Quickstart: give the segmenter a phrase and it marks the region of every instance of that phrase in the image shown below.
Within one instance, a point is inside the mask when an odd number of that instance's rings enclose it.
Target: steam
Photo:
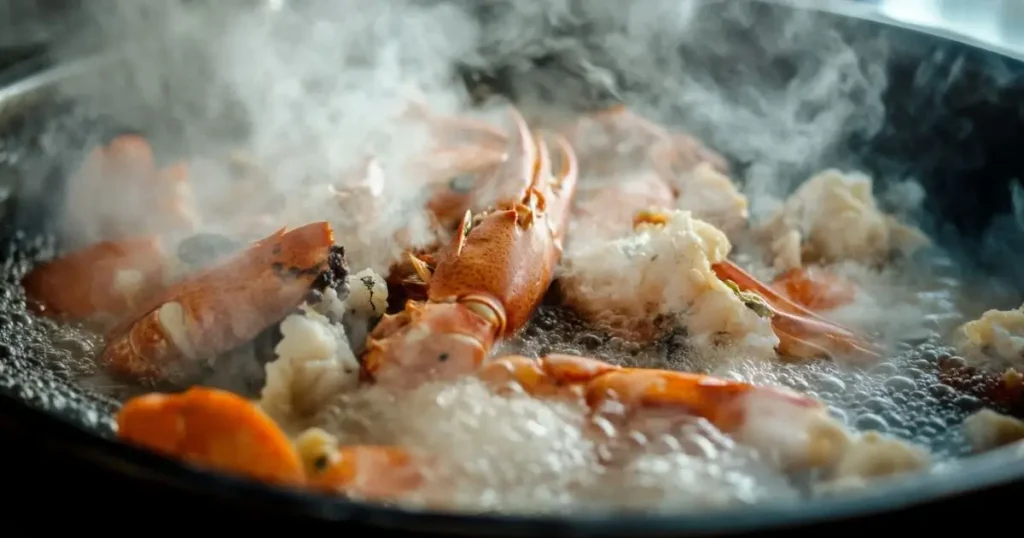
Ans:
[[[439,112],[467,113],[471,97],[460,74],[467,70],[495,78],[534,122],[554,123],[564,115],[623,101],[655,121],[696,133],[739,164],[734,179],[745,183],[755,217],[762,214],[852,134],[875,132],[885,114],[880,97],[886,82],[880,63],[887,51],[881,41],[862,58],[836,27],[818,26],[812,13],[789,10],[783,19],[765,19],[764,6],[745,1],[712,2],[657,0],[623,3],[612,0],[521,2],[505,0],[461,1],[307,1],[299,2],[115,2],[94,4],[95,35],[77,36],[69,43],[96,42],[121,53],[111,70],[71,90],[98,109],[144,131],[166,158],[218,155],[242,147],[265,168],[275,189],[295,194],[310,185],[344,184],[369,156],[377,159],[383,171],[383,201],[360,222],[380,229],[368,236],[387,243],[396,230],[408,225],[419,243],[429,239],[421,209],[424,175],[408,164],[428,153],[423,131],[399,119],[415,98]],[[308,220],[337,217],[338,206],[324,200],[323,189],[311,189],[298,211]],[[223,193],[223,174],[208,173],[192,179],[200,200]],[[739,43],[723,33],[736,24],[751,28],[755,42]],[[391,243],[369,258],[377,259],[400,248]],[[204,227],[218,229],[217,215],[205,215]]]
[[[533,124],[553,126],[580,113],[621,101],[653,121],[692,133],[733,160],[732,179],[744,185],[755,220],[768,215],[778,200],[821,167],[841,166],[848,138],[873,135],[884,124],[886,42],[871,34],[852,34],[803,10],[767,11],[761,3],[741,0],[534,0],[413,0],[169,1],[92,3],[96,30],[69,39],[67,49],[92,41],[119,54],[104,71],[67,88],[85,104],[145,133],[156,147],[161,165],[183,158],[192,161],[192,184],[204,210],[202,229],[239,233],[328,220],[335,224],[337,240],[346,246],[352,267],[386,273],[389,261],[405,248],[430,242],[422,187],[461,174],[457,168],[438,175],[422,162],[437,141],[405,115],[411,103],[420,101],[439,113],[469,114],[484,92],[467,89],[466,80],[482,81],[512,98]],[[397,408],[389,401],[382,409],[415,409],[418,413],[399,413],[424,428],[421,444],[486,450],[462,459],[504,477],[515,478],[533,461],[555,461],[555,467],[535,466],[548,479],[563,480],[566,468],[589,472],[589,461],[575,454],[579,441],[536,435],[536,423],[565,435],[564,418],[531,399],[506,413],[500,406],[521,404],[455,386],[470,396],[442,398],[426,392]],[[879,385],[873,394],[888,395],[881,373],[807,382],[794,372],[791,384],[845,402],[853,424],[891,430],[908,439],[925,408],[886,421],[874,414],[861,387]],[[870,317],[887,339],[930,338],[946,322],[948,289],[912,288],[907,294],[931,293],[935,319],[921,321],[916,306],[900,310],[888,303],[856,304],[838,314],[860,326]],[[708,482],[701,473],[710,468],[728,478],[722,498],[743,497],[747,488],[730,484],[753,475],[728,456],[720,465],[684,473],[663,470],[698,468],[688,460],[671,467],[641,462],[629,470],[642,485],[677,479],[683,495],[654,492],[677,501]],[[527,459],[493,457],[488,445],[462,441],[480,437],[476,423],[488,414],[521,419],[525,434],[494,434],[494,446]],[[240,191],[220,162],[240,148],[263,169],[264,182]],[[912,181],[879,193],[903,213],[912,213],[923,195]],[[910,303],[886,293],[894,281],[858,266],[843,270],[869,286],[878,275],[873,297]],[[261,224],[259,204],[245,205],[243,198],[276,192],[288,199]],[[537,454],[534,436],[569,447],[564,462]],[[437,428],[432,409],[454,420],[458,436]],[[333,192],[362,186],[364,195],[342,204]],[[130,205],[110,191],[108,210]],[[914,390],[918,381],[900,377],[897,382]],[[551,497],[524,495],[536,505]],[[506,430],[509,421],[483,421]],[[551,486],[558,493],[577,484]],[[472,488],[470,502],[484,497]],[[790,375],[780,367],[776,381]]]

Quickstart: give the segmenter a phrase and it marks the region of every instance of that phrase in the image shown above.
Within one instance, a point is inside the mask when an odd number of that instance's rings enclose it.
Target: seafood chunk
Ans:
[[[890,437],[883,436],[877,432],[867,432],[854,440],[848,447],[843,456],[836,464],[832,474],[838,480],[847,480],[854,477],[865,479],[876,478],[914,471],[928,467],[931,463],[931,455],[925,450],[912,444]]]
[[[476,370],[499,339],[510,336],[523,327],[538,306],[551,283],[562,252],[562,243],[577,178],[576,156],[564,139],[535,137],[519,113],[512,110],[516,131],[509,139],[509,156],[495,174],[476,186],[470,194],[470,206],[488,208],[475,217],[467,211],[450,243],[432,255],[408,256],[412,266],[426,290],[426,301],[408,301],[403,311],[393,316],[385,316],[368,338],[363,360],[365,378],[381,383],[411,384],[425,380],[466,376]],[[550,154],[549,143],[558,149],[557,155]]]
[[[820,267],[806,266],[792,269],[781,274],[773,281],[772,286],[794,302],[812,310],[819,311],[831,310],[850,303],[856,298],[857,286],[852,282],[835,275]]]
[[[990,409],[983,409],[965,418],[963,425],[963,430],[974,451],[982,452],[1024,440],[1024,421],[994,411]]]
[[[64,226],[69,243],[75,247],[105,240],[116,240],[143,234],[168,235],[192,232],[199,222],[194,205],[187,164],[181,163],[157,170],[152,147],[142,136],[126,133],[114,139],[106,147],[95,149],[69,183],[67,197],[68,202],[67,219]]]
[[[389,295],[387,284],[385,278],[368,268],[348,277],[348,283],[349,295],[343,304],[344,312],[339,317],[343,323],[354,353],[360,354],[363,352],[367,336],[372,328],[383,316],[387,311]]]
[[[719,429],[750,445],[777,455],[783,465],[801,468],[833,466],[845,452],[850,438],[844,428],[828,416],[827,409],[820,401],[780,388],[759,387],[743,382],[684,372],[620,367],[589,358],[565,355],[549,355],[538,360],[517,356],[502,357],[484,366],[477,375],[500,391],[513,385],[536,397],[555,398],[581,398],[592,411],[612,421],[620,429],[636,428],[652,416],[701,417]]]
[[[387,304],[387,289],[382,278],[369,268],[347,277],[348,297],[340,297],[336,288],[327,288],[319,302],[312,301],[300,307],[300,312],[287,317],[279,324],[282,338],[275,348],[276,359],[266,365],[266,382],[261,395],[260,406],[288,432],[301,431],[325,407],[326,403],[340,393],[354,388],[358,384],[360,365],[355,355],[361,351],[370,326],[382,316]]]
[[[128,400],[117,415],[118,437],[124,441],[197,466],[278,485],[309,488],[320,492],[343,493],[368,498],[391,497],[418,486],[418,471],[421,461],[397,447],[360,446],[338,447],[336,439],[315,428],[299,436],[295,445],[258,406],[233,393],[202,387],[194,387],[180,394],[149,394]]]
[[[745,227],[748,216],[748,201],[726,174],[728,169],[725,159],[691,136],[669,131],[621,107],[617,107],[580,119],[567,133],[580,156],[585,189],[590,189],[593,178],[612,178],[614,185],[609,190],[623,195],[625,191],[634,190],[638,184],[660,183],[668,190],[668,201],[642,200],[636,197],[632,202],[604,204],[606,212],[622,206],[632,206],[634,211],[650,207],[675,208],[690,211],[695,217],[730,233]],[[658,177],[652,182],[648,174]]]
[[[747,200],[728,176],[716,169],[710,163],[704,162],[689,171],[677,173],[671,176],[670,183],[677,193],[676,208],[691,211],[695,217],[711,224],[728,234],[738,232],[746,226],[749,217]]]
[[[570,251],[564,260],[560,281],[565,302],[587,319],[631,336],[648,340],[664,330],[650,321],[659,319],[685,327],[692,342],[701,346],[733,344],[755,356],[772,357],[779,340],[772,330],[770,317],[749,308],[742,297],[715,274],[712,265],[724,261],[732,246],[725,234],[686,211],[669,212],[663,225],[641,223],[631,236],[619,240],[584,244]]]
[[[276,484],[297,486],[305,483],[303,465],[290,441],[271,419],[258,408],[243,398],[227,392],[199,387],[194,387],[182,393],[170,395],[154,393],[130,399],[116,415],[119,437],[128,442],[186,462]]]
[[[303,308],[302,313],[289,315],[280,325],[282,338],[275,348],[276,359],[266,365],[266,383],[261,393],[260,406],[287,431],[300,431],[337,394],[355,387],[359,379],[359,363],[353,353],[343,326],[335,323],[307,306]]]
[[[425,462],[407,451],[394,446],[360,446],[342,447],[334,437],[322,430],[314,428],[305,432],[297,438],[296,443],[301,458],[305,464],[308,488],[327,493],[342,493],[368,500],[391,500],[401,495],[417,489],[423,484],[424,479],[422,471]]]
[[[249,248],[214,266],[172,286],[149,300],[108,333],[101,361],[114,372],[147,382],[181,379],[201,360],[208,359],[253,339],[263,330],[281,319],[313,290],[344,284],[347,271],[343,249],[333,245],[333,233],[328,223],[315,223],[287,232],[283,230],[254,244]]]
[[[832,262],[844,260],[853,260],[870,265],[886,263],[894,252],[910,253],[929,244],[929,240],[920,230],[900,223],[896,218],[881,211],[872,193],[871,178],[859,175],[847,175],[835,170],[826,170],[806,181],[793,193],[776,216],[762,228],[772,240],[773,265],[779,270],[791,269],[810,262]]]
[[[818,315],[797,303],[787,299],[768,286],[763,284],[734,263],[726,261],[713,266],[719,278],[733,283],[738,291],[756,302],[752,306],[766,309],[771,312],[772,326],[780,341],[778,350],[780,354],[791,357],[804,358],[818,357],[835,358],[838,354],[853,360],[877,360],[880,356],[881,348],[858,335]]]
[[[888,478],[924,469],[931,465],[932,457],[928,451],[916,445],[871,431],[852,438],[842,456],[828,473],[829,480],[815,486],[815,491],[820,494],[836,494],[864,488],[876,480]]]
[[[964,324],[959,331],[957,344],[962,354],[976,365],[990,364],[997,367],[1015,367],[1024,370],[1024,306],[1016,309],[1004,311],[998,310],[988,310],[978,319]]]
[[[22,284],[33,308],[46,315],[77,320],[83,320],[101,315],[115,320],[149,296],[162,290],[165,276],[164,265],[165,256],[160,239],[153,235],[116,241],[106,241],[38,265],[23,278]]]

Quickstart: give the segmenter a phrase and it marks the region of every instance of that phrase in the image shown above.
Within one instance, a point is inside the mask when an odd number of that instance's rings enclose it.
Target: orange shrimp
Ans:
[[[83,320],[101,314],[117,318],[136,305],[148,295],[161,290],[165,276],[164,263],[165,256],[160,239],[155,235],[114,241],[105,241],[36,266],[21,280],[32,309],[44,315],[75,320]]]
[[[153,150],[146,138],[136,134],[126,134],[114,138],[106,147],[94,149],[69,183],[69,227],[73,234],[79,228],[96,230],[101,237],[115,240],[138,234],[190,233],[195,229],[198,219],[189,181],[189,169],[187,164],[179,163],[160,169],[156,168]]]

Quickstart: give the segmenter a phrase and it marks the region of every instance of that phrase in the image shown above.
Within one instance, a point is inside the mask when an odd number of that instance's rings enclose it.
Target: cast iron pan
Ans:
[[[116,133],[137,128],[84,112],[50,90],[61,81],[99,68],[89,62],[17,71],[18,82],[0,89],[0,255],[5,281],[0,293],[0,445],[8,456],[3,485],[18,504],[7,501],[4,518],[32,517],[31,524],[103,525],[108,531],[126,524],[137,531],[200,524],[342,523],[341,532],[388,530],[406,533],[478,536],[663,536],[850,531],[860,533],[884,525],[916,525],[919,530],[946,525],[973,512],[986,513],[1001,502],[1016,502],[1024,491],[1024,460],[1004,451],[969,460],[947,473],[921,476],[859,494],[780,508],[746,508],[704,515],[519,517],[493,515],[455,516],[409,512],[280,490],[191,468],[112,441],[110,414],[117,403],[76,386],[66,364],[53,360],[38,323],[24,314],[15,286],[16,278],[33,259],[51,253],[54,214],[67,170],[54,156],[79,154]],[[916,177],[927,188],[926,214],[942,216],[925,222],[928,232],[970,262],[963,269],[972,274],[999,277],[1024,290],[1020,259],[1024,238],[1011,226],[1008,184],[1024,169],[1020,148],[1024,147],[1024,66],[1012,60],[959,43],[904,29],[819,13],[820,24],[834,26],[869,62],[878,43],[887,43],[894,52],[880,66],[888,78],[886,126],[870,136],[855,132],[823,163],[807,163],[808,172],[822,164],[861,168],[879,178]],[[499,58],[455,69],[469,83],[518,98],[543,90],[529,85],[551,77],[570,79],[590,88],[591,101],[574,103],[582,109],[603,104],[626,91],[645,91],[624,81],[604,86],[588,79],[576,59],[540,49],[525,62]],[[722,46],[684,51],[709,76],[743,85],[745,77],[785,77],[801,59],[799,50],[788,56],[765,57],[750,32],[751,21],[725,15],[709,29]],[[781,31],[786,8],[766,6],[756,19],[759,31]],[[712,137],[697,124],[697,134]],[[482,8],[480,18],[494,17]],[[730,69],[740,63],[750,69]]]

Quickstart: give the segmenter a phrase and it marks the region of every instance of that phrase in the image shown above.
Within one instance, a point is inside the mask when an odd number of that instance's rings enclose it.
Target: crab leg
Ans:
[[[550,284],[562,251],[562,241],[576,183],[577,169],[574,152],[562,138],[552,138],[559,151],[559,172],[554,176],[547,140],[534,138],[520,114],[512,112],[516,128],[511,140],[508,159],[471,193],[471,206],[489,208],[474,218],[468,210],[451,242],[430,258],[410,256],[410,260],[426,289],[427,301],[409,302],[402,313],[386,317],[370,335],[362,362],[364,379],[392,383],[417,383],[424,378],[444,378],[470,374],[483,362],[497,340],[519,331],[537,307]]]
[[[742,290],[755,293],[763,299],[772,313],[772,326],[780,341],[779,350],[782,354],[799,358],[824,357],[831,357],[836,353],[850,353],[871,358],[881,356],[878,348],[852,332],[820,316],[778,293],[769,286],[759,281],[734,263],[726,261],[712,266],[720,280],[732,282]]]
[[[180,375],[198,360],[215,356],[253,339],[261,331],[282,318],[314,289],[321,290],[327,286],[343,282],[347,272],[342,249],[333,245],[333,234],[329,224],[322,222],[307,225],[288,232],[281,230],[228,259],[172,286],[149,300],[108,333],[101,361],[114,372],[150,382]]]
[[[668,413],[675,416],[691,416],[705,419],[722,431],[760,448],[770,450],[788,450],[783,456],[788,465],[804,468],[820,467],[834,463],[848,442],[845,430],[829,419],[825,405],[818,400],[779,388],[755,386],[744,382],[678,371],[618,367],[596,359],[567,355],[549,355],[537,360],[515,355],[494,360],[479,370],[477,376],[500,391],[513,383],[532,396],[550,398],[561,397],[580,398],[594,414],[606,409],[614,409],[622,427],[633,427],[648,412]],[[777,447],[777,438],[771,430],[779,424],[783,422],[804,429],[805,443],[787,447]]]

